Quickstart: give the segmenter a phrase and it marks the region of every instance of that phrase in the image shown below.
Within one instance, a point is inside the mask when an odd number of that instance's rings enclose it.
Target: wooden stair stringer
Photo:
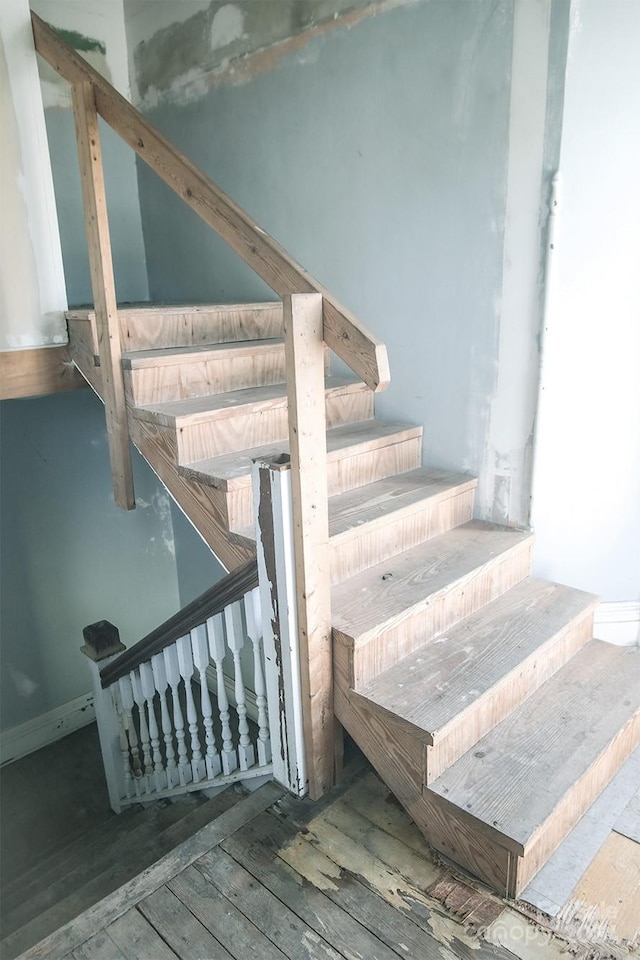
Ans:
[[[213,487],[205,486],[180,474],[177,469],[178,455],[175,434],[171,429],[153,423],[130,418],[129,423],[131,440],[220,562],[231,572],[255,555],[255,545],[237,542],[230,535],[226,493]]]
[[[425,763],[425,745],[412,735],[407,735],[406,725],[383,721],[380,714],[370,709],[364,699],[355,697],[336,681],[334,692],[334,706],[336,717],[366,755],[379,775],[421,830],[432,847],[476,876],[480,876],[495,890],[506,892],[505,877],[510,881],[517,873],[517,854],[478,834],[473,818],[465,816],[462,810],[456,818],[452,817],[446,803],[435,798],[423,785],[423,774]]]

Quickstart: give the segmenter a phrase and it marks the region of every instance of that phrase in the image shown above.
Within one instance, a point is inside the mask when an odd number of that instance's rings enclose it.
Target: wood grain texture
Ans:
[[[532,537],[528,534],[473,521],[364,571],[332,588],[333,640],[348,647],[353,661],[351,671],[353,686],[358,688],[470,614],[508,590],[529,573]]]
[[[340,582],[367,568],[399,554],[472,519],[476,481],[447,473],[422,468],[380,480],[331,498],[329,502],[329,518],[332,583]]]
[[[219,893],[224,895],[256,928],[268,931],[271,940],[290,960],[341,960],[341,956],[327,941],[324,935],[320,935],[310,927],[286,904],[265,887],[256,881],[252,874],[221,849],[217,849],[199,860],[195,865]]]
[[[232,956],[194,916],[191,911],[164,885],[137,905],[139,911],[181,960],[201,960],[205,957],[209,960],[231,960]]]
[[[328,470],[328,491],[331,495],[413,468],[419,466],[419,455],[414,452],[421,438],[422,429],[393,422],[367,419],[343,424],[327,429],[326,439]],[[181,468],[184,473],[188,471],[202,482],[227,490],[251,487],[251,465],[254,460],[272,461],[290,453],[288,438],[272,444],[261,445],[193,463]],[[390,464],[384,457],[388,450],[402,450],[410,444],[411,454],[406,457],[395,456]],[[366,474],[361,465],[355,470],[351,471],[358,458],[366,459]],[[344,481],[352,471],[356,474],[355,481],[349,485]]]
[[[615,747],[615,739],[621,731],[630,730],[625,742],[626,756],[636,744],[640,715],[640,654],[633,648],[620,648],[593,639],[523,704],[430,786],[431,791],[477,818],[480,828],[520,855],[527,853],[545,830],[549,818],[556,816],[564,821],[563,805],[568,805],[577,819],[608,781],[588,772]],[[593,789],[589,800],[590,782]]]
[[[285,903],[315,932],[343,954],[346,944],[354,956],[376,960],[396,960],[397,954],[382,943],[377,936],[355,919],[320,888],[312,884],[304,884],[301,875],[278,856],[278,846],[287,846],[291,831],[285,831],[273,816],[265,814],[244,830],[224,843],[221,847],[275,896]]]
[[[132,407],[200,396],[217,394],[283,382],[285,378],[284,345],[276,340],[242,344],[229,344],[190,348],[175,348],[159,351],[147,351],[123,355],[123,363],[127,401]]]
[[[215,888],[195,866],[185,870],[168,884],[169,889],[190,911],[205,928],[238,960],[255,956],[265,960],[282,960],[286,955],[231,902]]]
[[[101,370],[102,389],[105,411],[114,496],[117,505],[125,509],[133,509],[135,505],[132,468],[123,377],[120,364],[121,350],[104,178],[94,86],[85,80],[72,85],[73,107],[89,258]]]
[[[85,387],[86,383],[72,362],[70,346],[58,346],[9,351],[0,351],[0,400],[42,396],[73,390]]]
[[[77,369],[99,398],[103,400],[102,374],[99,365],[99,359],[97,355],[97,333],[94,329],[95,319],[91,322],[84,320],[67,320],[69,335],[69,346],[73,362]]]
[[[528,577],[506,593],[368,683],[358,692],[370,701],[372,706],[406,722],[423,742],[428,745],[426,784],[433,780],[567,662],[591,637],[595,598],[580,591]]]
[[[103,930],[74,950],[71,956],[74,960],[127,960],[127,958],[107,932]]]
[[[129,960],[175,960],[178,956],[165,942],[162,938],[137,910],[131,910],[112,923],[109,929],[109,935],[125,954]]]
[[[310,797],[318,800],[334,782],[334,745],[332,679],[332,654],[327,472],[325,447],[327,424],[325,394],[322,298],[317,294],[284,297],[284,318],[291,467],[293,538],[295,569],[296,611],[300,657],[300,674],[306,762]]]
[[[389,369],[386,348],[354,316],[326,291],[271,237],[183,154],[165,138],[41,19],[33,13],[32,22],[36,50],[70,83],[91,85],[95,91],[95,100],[99,113],[169,187],[230,245],[232,249],[279,295],[314,292],[321,294],[326,301],[324,308],[325,341],[373,390],[382,390],[389,384]]]
[[[271,805],[282,796],[282,790],[273,783],[268,783],[242,800],[148,868],[72,921],[24,952],[24,960],[58,960],[93,936],[96,932],[111,925],[117,919],[172,878],[176,877],[202,855],[225,839]],[[4,941],[3,947],[11,945]]]

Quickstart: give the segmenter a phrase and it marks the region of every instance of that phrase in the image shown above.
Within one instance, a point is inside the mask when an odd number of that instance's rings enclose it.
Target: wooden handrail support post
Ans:
[[[111,470],[115,503],[125,509],[133,509],[135,505],[131,456],[123,376],[121,365],[121,350],[103,168],[94,88],[92,82],[75,82],[72,87],[74,113],[93,296],[94,300]]]
[[[329,550],[324,363],[323,300],[319,292],[284,296],[284,329],[288,400],[297,614],[301,672],[302,705],[309,793],[312,799],[318,799],[332,785],[334,777],[334,735]]]

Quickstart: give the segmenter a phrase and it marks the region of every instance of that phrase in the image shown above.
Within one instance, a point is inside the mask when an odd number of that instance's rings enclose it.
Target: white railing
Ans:
[[[111,804],[117,812],[128,804],[215,787],[248,778],[272,774],[271,745],[267,705],[259,591],[257,586],[158,651],[123,672],[103,689],[103,674],[107,665],[112,673],[125,648],[118,644],[118,655],[105,658],[90,647],[83,648],[92,661],[96,712]]]

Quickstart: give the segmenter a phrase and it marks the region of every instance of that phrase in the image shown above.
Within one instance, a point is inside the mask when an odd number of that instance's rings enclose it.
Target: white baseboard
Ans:
[[[31,720],[5,731],[0,734],[0,765],[5,765],[30,754],[58,740],[95,720],[95,712],[93,704],[93,694],[85,694],[75,699]]]
[[[601,603],[596,609],[594,620],[594,637],[621,646],[627,646],[640,645],[640,602],[615,602]]]

